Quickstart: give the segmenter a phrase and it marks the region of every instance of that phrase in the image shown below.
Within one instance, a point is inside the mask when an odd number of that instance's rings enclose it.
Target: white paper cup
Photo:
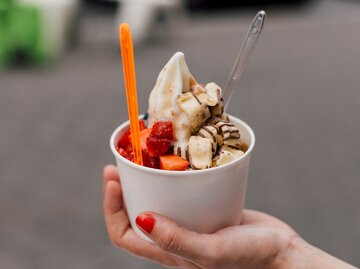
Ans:
[[[115,156],[120,177],[124,200],[131,225],[135,232],[144,239],[149,240],[137,227],[135,223],[136,216],[145,211],[154,211],[170,218],[188,229],[201,233],[212,233],[222,228],[240,224],[242,220],[242,211],[244,203],[251,154],[255,143],[255,136],[251,128],[243,121],[230,115],[230,121],[240,129],[242,142],[246,143],[249,147],[245,154],[233,162],[220,166],[204,170],[188,171],[169,171],[154,169],[137,165],[121,156],[116,150],[117,142],[129,127],[129,122],[125,122],[116,129],[110,138],[110,147]]]

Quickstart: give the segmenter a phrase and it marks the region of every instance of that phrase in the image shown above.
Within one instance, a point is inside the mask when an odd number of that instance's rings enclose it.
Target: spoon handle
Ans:
[[[243,74],[250,59],[255,49],[258,40],[263,28],[265,20],[266,15],[265,11],[259,11],[253,20],[250,26],[245,39],[243,43],[240,51],[236,59],[223,94],[224,100],[224,111],[227,111],[227,109],[233,94],[238,85],[238,83]]]

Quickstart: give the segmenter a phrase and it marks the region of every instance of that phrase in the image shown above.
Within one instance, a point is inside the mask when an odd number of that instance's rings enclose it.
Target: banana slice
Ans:
[[[196,96],[201,103],[207,106],[213,107],[217,105],[218,104],[217,99],[212,97],[205,93],[200,93],[196,95]]]
[[[210,113],[209,108],[205,105],[202,104],[193,93],[189,92],[188,93],[182,94],[178,96],[176,100],[177,104],[182,111],[185,112],[190,120],[191,129],[191,133],[194,133],[199,130],[201,125],[210,117]]]
[[[208,121],[207,125],[209,125],[213,127],[217,130],[217,139],[218,147],[221,147],[223,144],[223,137],[221,131],[222,130],[218,128],[217,125],[221,120],[220,118],[216,117],[211,117]]]
[[[238,129],[233,125],[228,124],[226,125],[225,125],[221,128],[224,139],[225,144],[227,140],[236,139],[240,139],[240,133]]]
[[[233,125],[228,123],[228,124],[222,126],[221,131],[222,129],[223,140],[223,144],[229,146],[239,149],[241,145],[240,136],[241,136],[239,130]]]
[[[220,150],[218,156],[214,158],[214,166],[218,166],[223,165],[241,157],[244,153],[244,152],[240,150],[227,145],[224,145]]]
[[[234,125],[232,123],[221,120],[214,124],[221,132],[224,138],[224,142],[225,141],[229,139],[239,138],[240,136],[240,134],[238,128]]]
[[[209,95],[207,91],[202,85],[199,84],[197,85],[192,86],[190,90],[199,101],[202,104],[213,107],[214,106],[216,106],[219,102],[216,93],[213,95]]]
[[[216,104],[211,107],[210,110],[212,116],[215,117],[221,117],[221,116],[223,113],[223,106],[222,91],[220,87],[216,84],[212,82],[213,83],[210,83],[206,84],[205,88],[207,92],[208,95],[215,100],[216,100]]]
[[[222,94],[222,91],[220,87],[215,83],[211,82],[206,84],[205,87],[207,94],[215,99],[217,99],[217,102],[220,103]]]
[[[226,145],[234,148],[239,149],[241,150],[242,148],[241,140],[239,139],[231,139],[224,141],[223,145]]]
[[[222,134],[218,133],[217,137],[218,147],[221,147],[224,143],[224,142]]]
[[[196,169],[206,169],[211,167],[212,163],[212,155],[213,157],[212,148],[212,140],[208,138],[204,138],[199,136],[191,136],[189,142],[188,148],[189,152],[189,160],[191,168]]]
[[[206,138],[211,139],[212,143],[212,147],[213,155],[216,153],[218,141],[218,132],[216,127],[209,125],[205,125],[207,126],[202,127],[197,134],[197,136],[199,136],[203,138]]]
[[[225,121],[219,118],[212,118],[208,121],[208,125],[212,126],[217,129],[218,132],[217,137],[218,147],[222,146],[223,144],[231,146],[238,148],[240,148],[241,144],[240,137],[240,133],[237,127],[228,121]]]

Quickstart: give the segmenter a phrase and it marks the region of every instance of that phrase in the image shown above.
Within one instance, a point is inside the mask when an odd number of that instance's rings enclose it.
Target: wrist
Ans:
[[[280,234],[278,238],[279,242],[281,242],[277,253],[273,257],[273,258],[266,268],[267,269],[301,269],[306,268],[299,265],[306,259],[310,259],[305,257],[311,256],[311,246],[304,240],[296,234],[286,235]]]
[[[282,252],[278,255],[276,261],[276,265],[271,269],[310,269],[314,268],[321,269],[356,269],[355,267],[342,261],[319,249],[311,245],[297,235],[294,235],[288,240],[287,245]]]
[[[280,262],[279,267],[275,267],[278,269],[304,269],[308,267],[310,261],[313,261],[313,257],[315,256],[315,249],[298,235],[293,235],[288,241],[283,253],[279,257]]]

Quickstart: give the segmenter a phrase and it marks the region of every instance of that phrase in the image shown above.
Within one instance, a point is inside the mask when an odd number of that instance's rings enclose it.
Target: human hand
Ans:
[[[116,167],[109,165],[104,168],[104,208],[105,220],[110,239],[114,245],[131,253],[151,260],[170,267],[178,267],[192,269],[218,269],[245,268],[249,269],[302,268],[354,268],[311,246],[303,240],[285,223],[271,216],[260,212],[249,210],[244,210],[243,220],[241,224],[220,230],[213,234],[199,234],[181,227],[171,220],[154,212],[145,212],[137,217],[136,222],[138,226],[155,244],[149,243],[138,236],[130,226],[130,222],[123,206],[122,193],[118,172]]]
[[[295,232],[287,225],[276,219],[263,213],[249,210],[244,210],[244,220],[241,226],[236,226],[223,229],[211,235],[197,233],[189,231],[163,216],[152,212],[140,215],[137,220],[139,227],[156,245],[147,242],[142,239],[131,229],[129,220],[123,206],[121,187],[117,169],[113,166],[107,166],[104,170],[104,211],[106,224],[110,238],[114,245],[136,255],[144,257],[168,266],[188,268],[238,268],[245,265],[249,268],[249,264],[253,264],[251,268],[266,268],[273,264],[279,255],[286,250],[292,237],[296,236]]]

